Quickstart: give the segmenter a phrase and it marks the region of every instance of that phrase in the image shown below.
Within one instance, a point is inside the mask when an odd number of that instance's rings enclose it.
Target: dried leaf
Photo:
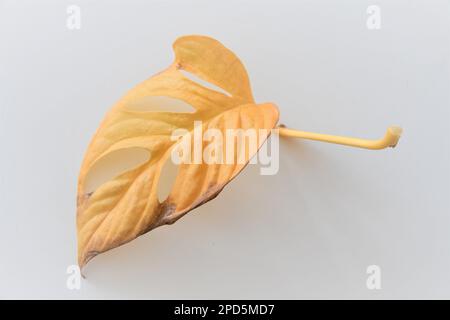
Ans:
[[[175,60],[169,68],[138,85],[127,93],[110,111],[106,116],[91,142],[84,159],[79,176],[77,205],[78,261],[81,267],[98,254],[121,245],[159,226],[172,223],[194,208],[214,198],[245,166],[256,151],[246,150],[244,163],[224,164],[180,164],[177,176],[168,197],[162,203],[158,199],[158,185],[165,162],[170,160],[170,153],[177,142],[169,138],[175,129],[182,128],[193,131],[195,121],[202,121],[203,129],[215,128],[223,132],[227,129],[273,129],[278,121],[278,110],[274,104],[255,104],[253,99],[247,74],[244,67],[237,57],[216,40],[202,36],[184,36],[174,42]],[[143,149],[149,152],[150,158],[137,166],[106,181],[92,191],[87,188],[89,177],[101,163],[131,149]],[[209,89],[183,75],[182,69],[226,91],[229,95]],[[193,107],[196,112],[172,112],[170,99],[180,101]],[[258,146],[262,145],[270,131],[258,142]],[[155,112],[152,104],[157,104],[159,109]]]

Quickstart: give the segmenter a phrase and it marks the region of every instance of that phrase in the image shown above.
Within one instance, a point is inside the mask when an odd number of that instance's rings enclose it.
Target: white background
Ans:
[[[0,0],[0,135],[1,139],[0,232],[0,298],[393,298],[450,298],[449,134],[450,106],[450,2],[445,0],[321,1],[50,1]],[[397,149],[371,151],[300,140],[282,140],[279,173],[274,176],[260,176],[258,166],[250,166],[214,200],[197,209],[173,225],[157,229],[132,242],[95,258],[86,269],[87,278],[78,292],[66,289],[67,267],[76,263],[75,201],[77,176],[85,149],[106,111],[130,88],[169,65],[173,58],[171,44],[180,34],[203,34],[215,37],[241,57],[249,72],[256,101],[277,103],[283,124],[303,130],[371,138],[382,136],[387,126],[396,123],[405,129]],[[366,288],[366,267],[375,263],[382,268],[382,289],[374,292]],[[66,29],[66,7],[72,3],[81,7],[81,30]],[[366,25],[368,5],[381,7],[381,30],[369,30]]]

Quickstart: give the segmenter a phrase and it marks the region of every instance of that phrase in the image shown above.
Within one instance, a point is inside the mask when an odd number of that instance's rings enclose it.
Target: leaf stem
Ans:
[[[387,147],[395,147],[397,144],[402,132],[402,128],[396,126],[392,126],[388,128],[384,137],[377,140],[373,140],[331,135],[308,132],[295,130],[287,128],[281,124],[278,128],[280,136],[289,137],[294,137],[325,142],[330,143],[338,144],[355,147],[376,150],[383,149]]]

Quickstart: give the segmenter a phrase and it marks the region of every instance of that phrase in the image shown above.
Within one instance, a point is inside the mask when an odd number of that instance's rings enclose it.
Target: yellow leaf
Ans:
[[[225,136],[226,129],[265,129],[268,133],[258,139],[258,149],[278,122],[278,109],[271,103],[256,105],[253,99],[248,77],[244,67],[238,58],[220,43],[212,38],[201,36],[184,36],[174,42],[175,60],[169,68],[134,87],[109,111],[90,144],[85,156],[79,175],[77,205],[78,262],[81,267],[98,254],[121,245],[159,226],[172,223],[194,208],[214,198],[246,165],[257,150],[245,150],[243,162],[235,161],[231,164],[180,164],[176,178],[167,198],[160,202],[158,198],[158,188],[164,164],[169,161],[172,150],[179,142],[171,140],[171,134],[177,129],[186,129],[190,134],[194,129],[194,121],[201,121],[201,130],[218,129]],[[100,171],[109,163],[125,161],[129,152],[134,152],[130,163],[124,166],[125,171],[109,178]],[[208,88],[187,77],[182,71],[188,72],[205,81],[222,89],[228,94]],[[93,174],[101,175],[108,180],[93,188],[90,179]],[[175,112],[182,104],[193,107],[193,112]],[[202,147],[207,146],[206,142],[202,140]]]

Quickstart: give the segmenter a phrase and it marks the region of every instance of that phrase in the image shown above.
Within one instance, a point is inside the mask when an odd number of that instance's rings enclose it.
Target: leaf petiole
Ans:
[[[384,137],[377,140],[373,140],[331,135],[308,132],[295,130],[287,128],[283,125],[281,125],[276,129],[279,129],[279,135],[286,137],[293,137],[306,139],[338,144],[355,147],[376,150],[383,149],[387,147],[395,147],[397,144],[402,132],[402,128],[396,126],[392,126],[388,128]]]

